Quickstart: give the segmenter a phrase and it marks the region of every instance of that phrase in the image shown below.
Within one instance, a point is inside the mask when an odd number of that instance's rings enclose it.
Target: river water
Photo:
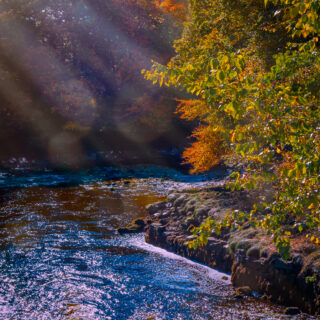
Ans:
[[[215,176],[188,176],[168,168],[142,166],[131,168],[104,167],[74,172],[41,171],[34,173],[1,171],[0,179],[0,319],[39,320],[61,319],[102,320],[110,319],[119,320],[135,319],[139,320],[166,319],[284,319],[283,308],[263,303],[254,298],[237,300],[233,297],[229,278],[217,271],[187,260],[145,243],[143,235],[121,236],[117,234],[116,228],[124,225],[136,217],[146,216],[145,205],[162,199],[168,190],[201,185]],[[312,319],[299,316],[294,319]]]

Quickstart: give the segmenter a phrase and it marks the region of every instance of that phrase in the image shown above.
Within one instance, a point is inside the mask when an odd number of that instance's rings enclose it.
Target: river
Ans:
[[[137,166],[131,168],[101,167],[74,172],[42,170],[38,172],[0,171],[0,319],[39,320],[62,319],[101,320],[112,319],[116,320],[201,319],[285,319],[282,307],[262,302],[254,298],[238,300],[233,297],[229,276],[145,243],[143,235],[119,236],[115,230],[137,217],[146,215],[145,205],[164,198],[167,191],[192,186],[200,186],[217,177],[213,175],[199,176],[189,176],[169,168],[146,166]]]

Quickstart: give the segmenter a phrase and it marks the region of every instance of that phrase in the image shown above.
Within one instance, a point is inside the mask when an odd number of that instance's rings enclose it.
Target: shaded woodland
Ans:
[[[70,1],[62,0],[53,1],[17,0],[1,1],[0,8],[0,129],[1,158],[5,159],[12,156],[27,156],[43,159],[47,159],[56,165],[83,165],[90,153],[114,150],[121,150],[137,156],[147,151],[177,147],[184,142],[188,127],[173,114],[176,104],[173,90],[166,88],[157,88],[141,77],[141,69],[150,66],[152,59],[166,64],[175,52],[172,47],[173,39],[178,36],[181,29],[173,16],[168,16],[156,1],[138,0],[125,1],[119,0]]]

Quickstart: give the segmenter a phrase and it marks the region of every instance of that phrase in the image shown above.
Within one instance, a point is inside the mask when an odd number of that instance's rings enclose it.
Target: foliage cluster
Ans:
[[[142,70],[147,79],[186,91],[194,95],[194,99],[180,101],[178,111],[185,119],[197,119],[199,124],[194,133],[195,141],[185,152],[186,162],[192,164],[195,172],[207,171],[221,160],[236,168],[230,188],[260,189],[262,195],[250,213],[238,212],[226,217],[222,224],[210,219],[194,231],[201,236],[195,244],[204,243],[213,230],[218,233],[222,226],[241,226],[245,221],[269,231],[282,257],[289,258],[290,238],[295,233],[304,233],[315,245],[320,243],[320,212],[319,208],[320,174],[320,59],[318,43],[320,32],[320,4],[318,0],[189,0],[189,13],[181,39],[175,42],[176,56],[165,66],[155,62],[149,71]],[[272,189],[272,198],[262,197],[266,189]]]

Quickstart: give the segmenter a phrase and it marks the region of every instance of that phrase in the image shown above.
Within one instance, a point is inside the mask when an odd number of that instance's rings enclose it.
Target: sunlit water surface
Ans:
[[[149,319],[282,319],[283,308],[265,304],[254,299],[240,300],[233,298],[229,279],[224,281],[223,274],[144,243],[144,235],[119,236],[115,230],[137,217],[146,215],[145,205],[161,199],[168,190],[204,184],[208,176],[189,177],[167,168],[145,167],[118,170],[108,167],[73,173],[68,172],[10,173],[0,171],[0,319],[28,319],[33,320],[66,319],[116,319]]]

